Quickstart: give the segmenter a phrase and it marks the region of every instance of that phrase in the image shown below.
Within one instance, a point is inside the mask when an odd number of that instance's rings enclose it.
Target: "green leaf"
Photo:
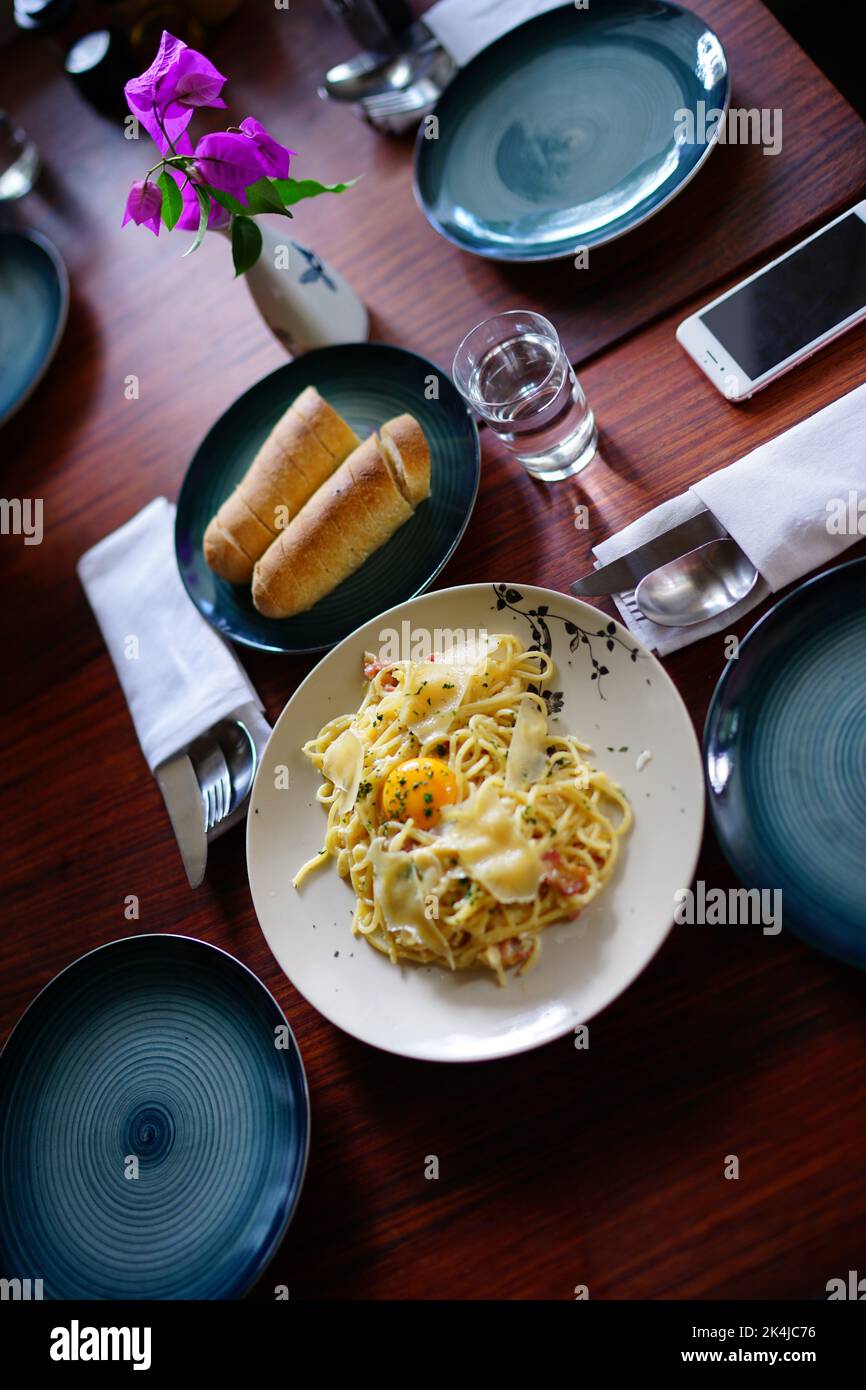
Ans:
[[[185,257],[198,249],[206,234],[211,207],[211,200],[208,194],[199,186],[193,185],[198,199],[200,211],[199,225],[193,242],[184,254]]]
[[[242,275],[255,264],[259,257],[262,247],[262,237],[260,229],[250,217],[235,215],[232,220],[232,253],[236,276]]]
[[[163,194],[162,207],[162,219],[169,232],[173,229],[183,212],[183,200],[179,186],[167,172],[163,171],[158,177],[157,184]]]
[[[266,177],[247,187],[245,191],[249,206],[246,211],[252,216],[264,213],[275,213],[285,216],[293,216],[284,205],[271,180]]]
[[[274,186],[274,181],[264,177],[244,190],[249,204],[245,206],[232,195],[206,185],[207,190],[217,203],[227,211],[236,216],[253,216],[265,213],[274,213],[287,216],[293,216],[284,206],[282,201]]]
[[[248,210],[232,195],[216,189],[209,185],[204,185],[206,190],[213,200],[231,214],[242,216],[247,215]]]
[[[297,180],[291,178],[283,180],[271,180],[273,187],[285,206],[293,205],[301,200],[317,196],[323,193],[342,193],[356,184],[358,179],[332,185],[325,185],[315,180]]]

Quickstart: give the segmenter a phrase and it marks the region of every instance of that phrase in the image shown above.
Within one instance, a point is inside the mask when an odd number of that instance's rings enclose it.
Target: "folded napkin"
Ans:
[[[564,0],[440,0],[423,14],[423,20],[458,66],[463,67],[476,55],[495,40],[534,16],[562,6]]]
[[[735,462],[692,485],[689,491],[665,502],[593,549],[599,564],[606,564],[707,507],[760,571],[758,585],[746,599],[717,618],[686,628],[664,628],[643,618],[635,604],[633,591],[613,598],[627,626],[649,647],[663,656],[714,632],[728,631],[737,620],[765,598],[841,554],[859,538],[856,528],[835,526],[832,519],[859,491],[866,499],[866,383]]]
[[[118,530],[102,540],[80,558],[77,569],[122,686],[144,755],[152,771],[240,704],[253,700],[261,710],[258,696],[231,650],[195,609],[180,580],[174,549],[174,505],[158,497]]]

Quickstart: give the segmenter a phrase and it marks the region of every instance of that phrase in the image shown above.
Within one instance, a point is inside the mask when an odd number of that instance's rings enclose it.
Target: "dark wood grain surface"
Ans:
[[[389,1057],[354,1041],[321,1019],[280,974],[251,911],[240,832],[218,842],[202,889],[189,891],[158,791],[143,762],[117,681],[73,570],[80,553],[159,492],[174,497],[190,455],[213,421],[238,393],[285,359],[257,319],[219,237],[182,262],[178,239],[118,227],[127,183],[142,167],[145,152],[87,109],[56,74],[50,51],[19,40],[0,53],[4,102],[35,134],[49,167],[43,185],[13,214],[53,236],[69,263],[74,292],[69,327],[49,378],[0,437],[4,497],[43,497],[46,539],[38,548],[0,537],[5,714],[0,731],[2,934],[0,938],[0,1028],[4,1037],[35,992],[81,951],[135,930],[190,932],[227,948],[258,973],[286,1008],[304,1055],[311,1087],[313,1132],[310,1170],[296,1221],[257,1293],[287,1282],[293,1297],[568,1297],[583,1283],[594,1297],[823,1297],[826,1281],[866,1261],[866,989],[863,978],[783,936],[678,927],[639,981],[592,1024],[590,1051],[576,1052],[570,1038],[510,1061],[452,1069]],[[343,199],[306,206],[294,230],[335,260],[372,304],[377,335],[448,361],[459,335],[487,310],[525,302],[552,314],[576,358],[594,354],[580,374],[601,426],[601,455],[576,483],[535,485],[486,437],[481,489],[469,528],[440,585],[502,578],[563,588],[590,563],[590,545],[712,468],[730,461],[866,379],[866,330],[857,331],[745,406],[733,407],[711,390],[674,342],[675,325],[706,288],[862,193],[866,167],[864,127],[755,0],[708,1],[700,8],[727,43],[739,104],[784,105],[785,149],[775,161],[750,150],[722,149],[671,211],[620,243],[622,260],[588,292],[572,271],[506,271],[469,259],[434,236],[411,202],[409,143],[389,142],[314,98],[317,76],[350,45],[314,3],[294,0],[288,13],[250,5],[216,37],[212,56],[231,76],[232,114],[256,113],[305,154],[302,172],[331,178],[363,171],[365,181]],[[724,659],[721,636],[698,643],[665,662],[699,728]],[[313,661],[244,656],[273,719]],[[715,886],[733,881],[708,833],[698,875]],[[124,897],[140,896],[141,922],[124,920]],[[725,1155],[740,1156],[741,1180],[724,1181]],[[424,1180],[425,1155],[440,1156],[440,1181]],[[590,530],[574,529],[575,503],[589,506]],[[128,373],[141,381],[139,401],[123,398]]]

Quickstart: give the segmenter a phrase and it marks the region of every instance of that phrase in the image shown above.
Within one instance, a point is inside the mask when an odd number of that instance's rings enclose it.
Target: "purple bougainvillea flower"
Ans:
[[[129,193],[121,226],[130,221],[148,228],[158,237],[160,227],[162,200],[162,192],[155,184],[142,180],[133,183]]]
[[[284,179],[289,175],[290,158],[295,152],[283,146],[253,117],[248,117],[240,123],[240,129],[257,147],[262,160],[265,166],[264,171],[269,177]]]
[[[246,204],[245,189],[269,172],[268,164],[257,143],[246,134],[229,132],[207,134],[199,140],[195,150],[196,167],[204,181],[219,190],[229,194]]]
[[[183,47],[173,71],[174,97],[170,104],[190,108],[202,107],[225,108],[226,103],[219,95],[226,79],[204,55],[196,50]]]
[[[173,146],[181,154],[180,138],[186,130],[195,108],[205,106],[222,108],[226,105],[219,94],[226,80],[205,56],[164,30],[157,56],[146,72],[128,82],[124,89],[129,108],[148,132],[163,154],[171,153]]]

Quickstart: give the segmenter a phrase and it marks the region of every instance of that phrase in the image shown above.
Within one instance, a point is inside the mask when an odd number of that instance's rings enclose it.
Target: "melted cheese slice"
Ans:
[[[522,829],[519,808],[509,805],[491,779],[487,779],[468,800],[443,812],[445,827],[441,841],[457,854],[465,870],[480,882],[500,903],[531,901],[536,895],[543,868],[538,849]]]
[[[422,743],[447,732],[453,715],[461,703],[468,685],[471,673],[469,668],[442,662],[417,662],[407,672],[406,691],[400,713],[400,722],[415,734]]]
[[[489,655],[499,649],[499,641],[485,632],[478,635],[477,641],[467,637],[465,633],[445,647],[438,656],[438,660],[474,671],[486,663]]]
[[[524,694],[521,701],[506,761],[505,785],[507,789],[524,791],[543,776],[547,766],[546,747],[548,725],[546,713],[530,695]]]
[[[363,748],[359,740],[351,729],[347,729],[330,745],[323,758],[323,774],[338,790],[340,795],[336,802],[340,814],[346,814],[352,810],[359,790],[363,769]]]
[[[373,869],[373,884],[374,898],[381,911],[388,930],[405,932],[413,939],[428,945],[436,939],[425,911],[427,895],[433,891],[437,876],[428,872],[420,874],[412,853],[404,851],[389,851],[378,841],[373,840],[370,847],[370,857]]]
[[[486,635],[479,643],[463,641],[451,645],[440,659],[413,663],[408,668],[399,718],[401,724],[415,734],[422,744],[447,733],[454,713],[462,703],[473,674],[486,664],[490,653],[497,645]]]

